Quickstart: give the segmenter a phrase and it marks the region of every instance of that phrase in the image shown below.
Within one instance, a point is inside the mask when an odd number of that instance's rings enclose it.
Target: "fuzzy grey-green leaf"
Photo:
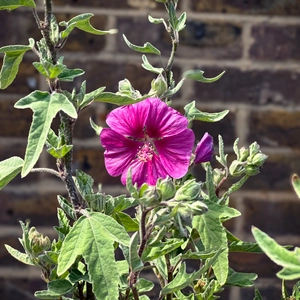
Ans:
[[[21,172],[24,161],[20,158],[15,156],[13,157],[12,157],[0,162],[0,190],[6,185],[16,176]]]

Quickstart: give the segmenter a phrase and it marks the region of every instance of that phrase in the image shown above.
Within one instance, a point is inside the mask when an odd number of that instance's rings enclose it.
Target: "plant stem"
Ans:
[[[92,284],[91,284],[87,282],[86,283],[86,300],[95,300],[95,297],[93,292],[92,291]]]
[[[52,169],[46,168],[34,168],[29,172],[44,172],[49,173],[58,177],[61,178],[61,177],[60,173]]]

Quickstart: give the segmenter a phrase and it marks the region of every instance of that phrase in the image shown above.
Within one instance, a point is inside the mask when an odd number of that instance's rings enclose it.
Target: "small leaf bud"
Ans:
[[[242,147],[239,152],[240,155],[239,160],[239,161],[243,162],[246,161],[247,157],[248,159],[249,153],[249,149],[245,147]]]
[[[252,165],[252,164],[250,165],[246,165],[245,170],[247,175],[250,176],[254,176],[260,173],[260,167],[258,166]]]
[[[161,192],[160,189],[159,189],[154,186],[148,186],[148,188],[143,192],[143,196],[140,199],[141,203],[145,206],[150,207],[148,206],[153,206],[157,205],[161,202],[162,198]]]
[[[207,212],[208,211],[208,207],[203,203],[205,202],[200,201],[196,201],[189,205],[189,206],[193,215],[201,215]]]
[[[237,177],[243,175],[245,172],[245,163],[243,162],[237,161],[239,160],[233,160],[229,168],[229,172],[232,176]]]
[[[151,89],[150,93],[155,93],[157,97],[159,97],[161,96],[167,91],[168,87],[167,83],[165,79],[162,74],[159,74],[157,78],[151,82]]]

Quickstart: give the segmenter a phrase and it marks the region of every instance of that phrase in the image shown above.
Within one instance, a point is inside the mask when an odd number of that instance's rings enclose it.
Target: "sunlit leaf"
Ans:
[[[123,33],[123,37],[125,42],[128,46],[128,47],[137,52],[144,53],[149,53],[159,55],[161,54],[159,50],[151,44],[152,43],[147,42],[142,46],[138,46],[133,44],[130,42],[129,41]]]
[[[34,264],[31,259],[29,255],[25,253],[23,253],[15,249],[10,246],[5,244],[6,245],[4,245],[6,249],[9,253],[11,255],[16,259],[21,262],[28,265],[34,265]]]
[[[183,77],[188,78],[186,79],[191,79],[204,83],[212,83],[216,81],[222,77],[225,72],[226,71],[224,71],[215,77],[211,78],[207,78],[203,76],[204,72],[205,71],[199,70],[190,70],[183,73]]]
[[[32,0],[0,0],[0,10],[5,10],[5,9],[9,10],[13,10],[19,7],[23,6],[32,7],[30,8],[35,8],[36,6],[35,2]]]
[[[22,168],[24,162],[23,159],[13,156],[15,157],[12,157],[0,162],[0,190],[6,185],[21,172]]]

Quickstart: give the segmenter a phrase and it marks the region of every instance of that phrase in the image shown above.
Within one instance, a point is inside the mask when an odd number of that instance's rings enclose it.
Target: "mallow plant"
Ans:
[[[40,40],[36,41],[30,38],[28,45],[1,46],[0,51],[4,56],[0,77],[0,88],[5,89],[14,81],[24,54],[30,50],[37,55],[33,66],[48,82],[48,91],[36,90],[20,99],[13,106],[17,109],[31,109],[33,114],[25,156],[8,158],[0,163],[0,185],[1,189],[19,174],[24,177],[33,172],[48,172],[64,181],[68,197],[57,196],[57,224],[53,224],[57,237],[52,240],[36,229],[32,223],[19,221],[24,234],[19,240],[25,251],[21,252],[5,244],[8,253],[21,262],[39,268],[46,289],[34,292],[37,299],[89,299],[107,300],[149,299],[150,292],[157,299],[217,299],[226,286],[252,287],[257,274],[237,272],[230,267],[228,257],[230,252],[262,252],[256,243],[242,241],[224,227],[223,222],[241,215],[239,211],[229,206],[231,194],[238,190],[250,177],[258,174],[267,158],[255,141],[248,147],[239,147],[237,138],[233,146],[234,159],[229,162],[221,135],[215,143],[209,132],[203,132],[203,138],[197,142],[192,127],[192,121],[217,122],[226,116],[229,111],[210,113],[200,111],[197,107],[201,99],[189,102],[184,108],[184,114],[172,108],[172,100],[187,80],[195,80],[208,85],[224,76],[224,72],[212,78],[204,77],[203,70],[192,70],[184,72],[180,81],[175,81],[172,70],[177,49],[180,45],[179,37],[186,24],[186,13],[178,14],[176,10],[179,0],[155,0],[167,10],[166,18],[148,16],[149,26],[163,26],[170,37],[171,50],[167,59],[155,46],[148,42],[143,45],[134,45],[124,35],[124,42],[134,51],[142,53],[141,66],[154,75],[148,93],[144,95],[134,88],[128,79],[120,80],[117,92],[106,91],[104,86],[87,93],[88,82],[82,81],[80,89],[66,90],[62,88],[64,82],[71,82],[85,72],[81,69],[69,69],[58,51],[63,48],[73,30],[81,30],[94,35],[116,34],[117,30],[102,31],[93,27],[89,20],[94,16],[90,13],[81,14],[58,24],[52,10],[52,0],[44,0],[44,13],[42,18],[37,12],[35,0],[0,0],[0,9],[13,10],[20,7],[31,9],[41,34]],[[99,138],[99,151],[104,151],[105,166],[110,176],[120,176],[120,180],[128,192],[118,196],[106,194],[101,191],[101,183],[95,182],[91,176],[80,170],[73,170],[73,128],[83,109],[91,104],[99,102],[110,103],[116,107],[107,115],[106,128],[101,128],[91,120],[91,124]],[[36,163],[44,150],[56,161],[56,169],[36,168]],[[207,174],[200,181],[193,176],[192,168],[196,164],[201,164]],[[152,55],[160,56],[162,65],[152,65],[148,59]],[[52,124],[57,114],[60,121],[59,129],[55,130]],[[209,162],[215,155],[215,167]]]

